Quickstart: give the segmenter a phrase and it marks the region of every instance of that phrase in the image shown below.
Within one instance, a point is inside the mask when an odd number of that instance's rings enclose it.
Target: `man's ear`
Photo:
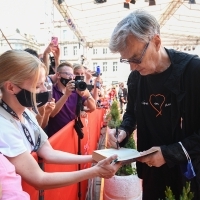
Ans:
[[[57,79],[60,79],[61,77],[60,73],[58,72],[56,72],[56,75]]]
[[[161,44],[161,42],[160,35],[156,34],[153,38],[153,41],[156,48],[156,51],[159,51]]]

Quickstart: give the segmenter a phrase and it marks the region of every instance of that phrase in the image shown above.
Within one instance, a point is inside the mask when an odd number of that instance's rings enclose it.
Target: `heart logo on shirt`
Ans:
[[[157,111],[157,113],[156,117],[160,115],[162,115],[162,107],[165,101],[165,97],[164,96],[160,94],[155,94],[157,95],[152,94],[151,96],[150,94],[149,102],[153,109]]]

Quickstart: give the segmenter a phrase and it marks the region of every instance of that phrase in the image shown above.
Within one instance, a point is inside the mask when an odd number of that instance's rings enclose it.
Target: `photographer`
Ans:
[[[75,119],[76,117],[76,110],[79,94],[82,98],[82,101],[83,105],[87,107],[90,111],[91,112],[95,110],[96,109],[95,102],[87,88],[85,82],[82,80],[74,80],[75,77],[73,73],[73,69],[71,64],[67,62],[63,63],[62,63],[58,66],[56,76],[57,74],[57,82],[53,87],[53,98],[55,99],[56,105],[50,116],[49,120],[47,133],[49,137],[50,137],[62,128],[71,121]]]
[[[102,80],[101,82],[100,74],[95,76],[96,71],[95,73],[93,70],[93,72],[86,67],[82,66],[84,65],[78,64],[74,64],[73,67],[73,71],[75,76],[84,76],[84,80],[87,84],[87,87],[95,101],[96,103],[99,99],[98,96],[101,85]],[[92,78],[97,77],[94,79]]]

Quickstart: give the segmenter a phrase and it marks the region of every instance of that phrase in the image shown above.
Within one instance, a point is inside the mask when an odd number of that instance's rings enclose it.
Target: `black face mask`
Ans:
[[[32,99],[33,93],[27,90],[23,89],[21,89],[21,91],[19,93],[15,94],[17,98],[17,99],[22,106],[27,107],[34,107],[34,103]],[[36,93],[36,99],[37,107],[39,107],[43,105],[48,102],[49,97],[49,93],[47,90],[46,92],[40,93]]]
[[[73,79],[67,79],[62,77],[61,76],[60,81],[66,88],[67,83]]]
[[[49,101],[50,101],[49,97],[51,97],[51,91],[45,91],[47,92],[37,93],[36,95],[36,99],[37,107],[40,107],[47,103]]]

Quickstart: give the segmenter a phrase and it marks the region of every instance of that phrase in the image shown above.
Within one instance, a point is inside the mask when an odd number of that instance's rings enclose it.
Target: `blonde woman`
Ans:
[[[42,129],[38,124],[36,119],[32,112],[26,107],[32,107],[37,110],[36,105],[40,103],[45,103],[46,99],[46,93],[44,84],[46,72],[46,66],[37,58],[24,51],[10,50],[0,55],[0,88],[2,92],[2,100],[0,106],[0,151],[15,167],[18,174],[31,185],[39,189],[50,189],[69,185],[91,178],[98,176],[100,177],[109,178],[113,176],[120,166],[120,164],[115,164],[111,161],[116,158],[116,155],[110,157],[98,163],[93,167],[79,171],[69,172],[65,172],[47,173],[42,171],[30,152],[34,151],[48,163],[73,164],[93,162],[91,155],[77,155],[56,150],[53,149],[48,141],[48,138]]]

